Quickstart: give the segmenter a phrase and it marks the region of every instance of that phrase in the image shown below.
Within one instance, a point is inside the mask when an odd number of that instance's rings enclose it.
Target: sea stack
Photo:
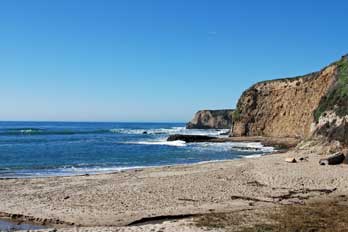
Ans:
[[[232,126],[232,117],[234,110],[230,109],[224,109],[222,110],[201,110],[196,113],[193,118],[190,122],[186,124],[186,128],[189,129],[230,129]]]

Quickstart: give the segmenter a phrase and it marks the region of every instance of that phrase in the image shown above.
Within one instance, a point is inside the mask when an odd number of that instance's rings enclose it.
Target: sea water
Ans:
[[[257,156],[272,152],[273,148],[269,147],[264,147],[259,143],[186,143],[182,141],[165,141],[170,134],[190,134],[219,136],[228,130],[186,130],[184,123],[123,123],[59,122],[0,122],[0,178],[58,176],[89,174],[111,172],[128,169],[157,166],[198,163],[202,162],[234,159]]]

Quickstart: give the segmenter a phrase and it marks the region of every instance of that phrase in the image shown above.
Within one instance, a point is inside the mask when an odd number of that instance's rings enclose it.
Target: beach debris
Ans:
[[[141,218],[132,222],[128,223],[127,226],[134,226],[141,225],[146,223],[148,224],[161,221],[169,221],[182,219],[189,218],[196,216],[200,216],[203,215],[198,213],[196,214],[190,214],[164,215],[154,216]]]
[[[285,159],[286,162],[291,163],[297,163],[297,160],[293,157],[289,157]]]
[[[71,197],[69,196],[65,196],[64,199],[65,200],[69,199]]]
[[[251,182],[247,182],[247,184],[252,186],[263,187],[268,186],[264,184],[263,184],[258,181],[249,181]]]
[[[339,152],[336,153],[326,158],[320,159],[319,162],[320,165],[337,165],[343,163],[343,162],[345,159],[345,155],[343,153]]]
[[[187,201],[194,202],[198,202],[198,200],[186,198],[180,198],[177,200],[182,201]]]
[[[245,201],[258,202],[271,203],[275,203],[273,199],[262,199],[245,196],[241,196],[233,195],[231,196],[231,200],[241,200]]]
[[[306,157],[301,157],[300,156],[299,161],[308,161],[308,156]]]
[[[303,204],[303,201],[309,199],[313,193],[321,195],[326,194],[330,194],[336,191],[337,189],[338,188],[328,189],[310,189],[304,188],[302,189],[289,189],[287,193],[280,195],[274,196],[270,196],[267,198],[256,198],[245,196],[241,196],[233,195],[231,196],[231,200],[241,200],[255,202],[273,203],[276,204],[287,204],[286,202],[288,201],[294,204]]]

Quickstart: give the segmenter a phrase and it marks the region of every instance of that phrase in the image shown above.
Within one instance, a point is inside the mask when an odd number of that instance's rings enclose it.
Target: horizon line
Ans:
[[[169,121],[121,121],[98,121],[80,120],[82,121],[76,120],[0,120],[0,123],[7,122],[25,122],[23,123],[30,122],[44,122],[46,123],[51,122],[60,123],[58,122],[73,123],[187,123],[187,122]]]

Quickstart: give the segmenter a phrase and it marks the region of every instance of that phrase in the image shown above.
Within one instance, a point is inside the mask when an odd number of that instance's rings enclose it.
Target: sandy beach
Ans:
[[[191,221],[193,217],[211,213],[236,211],[269,207],[282,204],[300,204],[308,200],[348,194],[348,165],[320,166],[318,162],[321,157],[318,152],[319,147],[305,148],[300,146],[285,153],[276,153],[255,158],[195,164],[131,170],[116,173],[66,177],[33,178],[29,179],[0,179],[0,211],[3,218],[7,217],[20,222],[24,221],[47,225],[60,231],[70,231],[79,226],[81,231],[93,231],[97,230],[112,231],[164,231],[198,231],[202,229],[192,225]],[[287,157],[294,157],[299,161],[295,163],[284,162]]]

